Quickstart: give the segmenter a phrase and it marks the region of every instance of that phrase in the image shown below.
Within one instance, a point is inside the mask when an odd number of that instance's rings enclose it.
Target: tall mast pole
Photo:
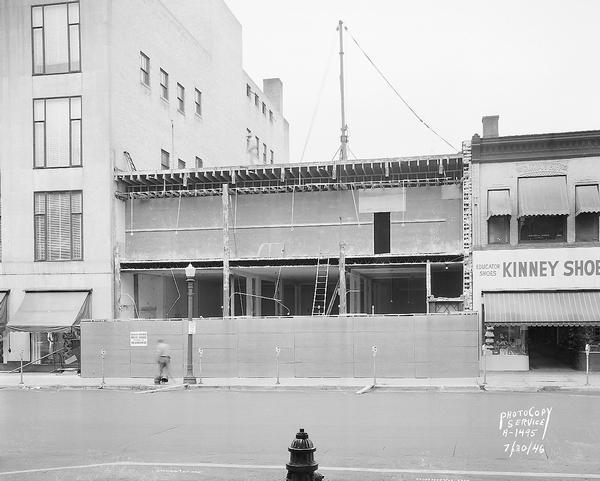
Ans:
[[[340,82],[341,104],[341,134],[340,141],[341,139],[340,154],[340,161],[344,162],[347,161],[347,145],[348,141],[347,128],[345,117],[345,109],[344,86],[344,70],[343,57],[344,53],[343,48],[343,23],[340,19],[338,26],[340,47],[339,56],[340,54]]]

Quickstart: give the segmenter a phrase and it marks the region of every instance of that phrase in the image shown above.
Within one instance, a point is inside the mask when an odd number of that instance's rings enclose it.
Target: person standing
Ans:
[[[158,384],[162,382],[167,382],[170,377],[170,361],[169,346],[163,339],[159,339],[157,343],[157,360],[159,371],[157,378],[155,378],[155,382]]]

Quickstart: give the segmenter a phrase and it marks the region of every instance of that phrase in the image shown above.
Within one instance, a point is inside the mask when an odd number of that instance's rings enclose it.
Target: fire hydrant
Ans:
[[[291,445],[288,449],[290,453],[290,461],[286,465],[287,473],[286,480],[293,481],[320,481],[325,477],[317,472],[318,466],[314,459],[315,448],[312,441],[308,438],[308,434],[301,428],[297,434]]]

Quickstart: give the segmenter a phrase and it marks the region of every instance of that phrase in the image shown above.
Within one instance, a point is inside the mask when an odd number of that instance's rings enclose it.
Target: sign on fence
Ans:
[[[130,331],[130,347],[143,347],[148,346],[148,337],[146,331]]]

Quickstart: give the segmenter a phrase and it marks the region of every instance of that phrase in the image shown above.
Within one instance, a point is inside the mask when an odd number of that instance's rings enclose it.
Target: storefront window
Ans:
[[[497,326],[495,327],[488,327],[486,331],[486,343],[491,354],[494,355],[527,355],[527,329],[519,326]]]
[[[524,216],[519,219],[519,242],[566,242],[566,222],[567,216],[561,215],[554,216],[546,215],[538,215],[534,216]]]

